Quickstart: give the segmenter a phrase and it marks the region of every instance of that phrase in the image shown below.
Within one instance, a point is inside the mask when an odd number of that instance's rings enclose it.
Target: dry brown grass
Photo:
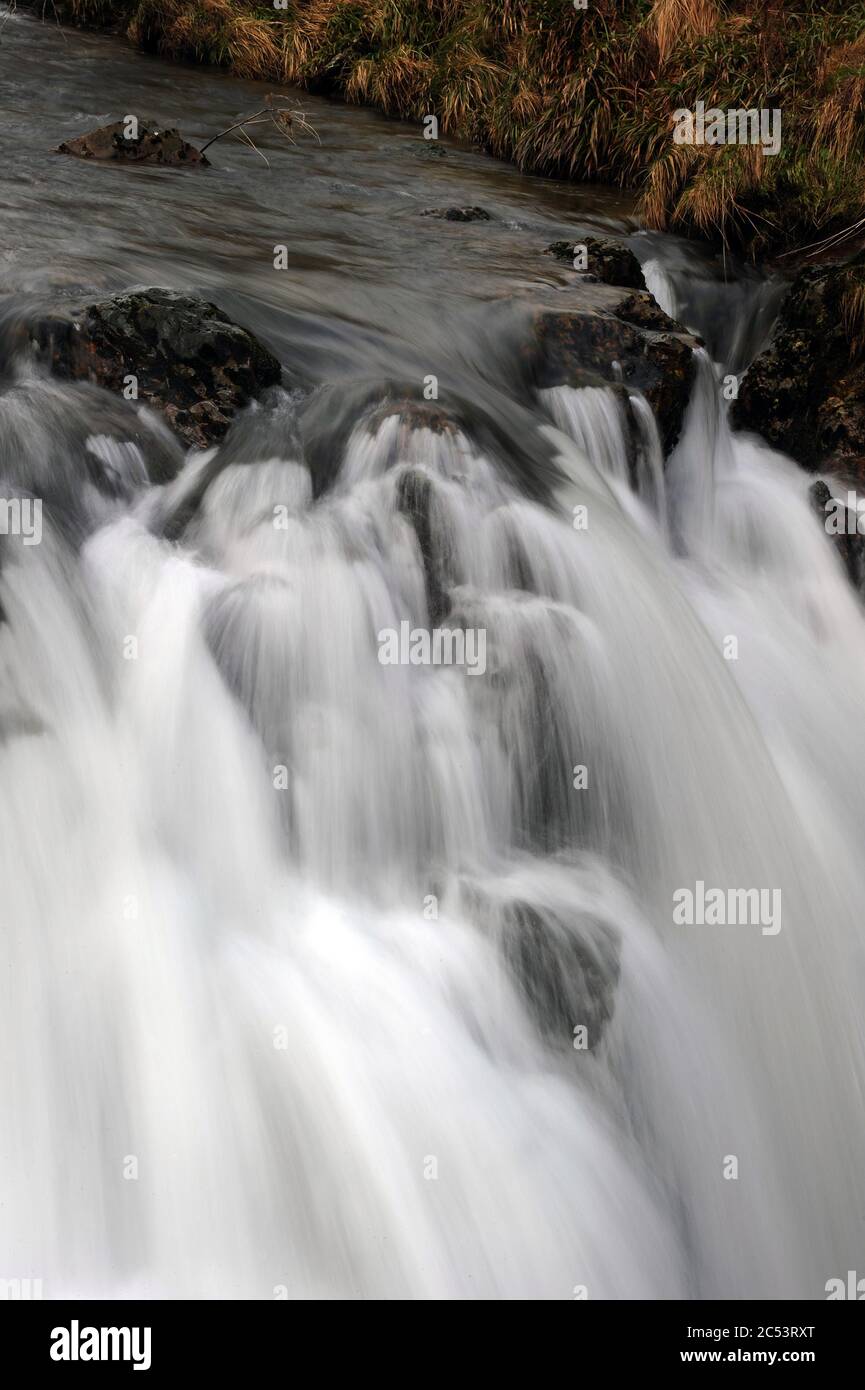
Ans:
[[[680,43],[708,34],[717,26],[722,16],[722,10],[717,0],[654,0],[649,18],[649,25],[655,36],[659,58],[663,64]]]
[[[365,100],[386,110],[396,109],[416,119],[425,114],[429,103],[433,72],[433,63],[406,45],[400,45],[387,53],[376,62],[368,65],[368,94]],[[346,95],[350,97],[347,84]]]
[[[478,113],[488,109],[498,95],[506,76],[506,68],[493,61],[467,42],[460,45],[453,54],[444,80],[439,89],[439,119],[444,132],[468,132]]]
[[[825,57],[818,76],[818,87],[823,95],[817,114],[815,129],[816,140],[840,159],[862,154],[865,134],[865,34],[854,42],[832,49]]]
[[[865,281],[862,269],[858,267],[845,273],[847,282],[843,290],[841,300],[841,315],[844,329],[850,343],[851,355],[855,357],[861,356],[865,350]]]
[[[128,32],[133,41],[164,54],[193,61],[214,63],[229,67],[243,78],[281,78],[284,74],[282,27],[249,12],[249,6],[228,0],[207,0],[206,4],[191,5],[181,0],[142,0],[135,6]]]

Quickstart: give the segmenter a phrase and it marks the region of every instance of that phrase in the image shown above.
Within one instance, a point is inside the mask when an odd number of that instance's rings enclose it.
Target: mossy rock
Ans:
[[[865,359],[855,326],[857,290],[865,301],[865,263],[862,256],[848,265],[827,265],[806,269],[796,277],[782,305],[771,342],[746,372],[731,412],[735,427],[757,431],[769,444],[792,457],[809,471],[833,470],[865,481]]]
[[[580,235],[575,235],[572,241],[556,241],[546,248],[546,253],[573,266],[576,247],[585,246],[587,253],[585,271],[602,283],[642,290],[646,288],[640,264],[636,256],[622,243],[614,239]]]
[[[49,361],[55,374],[69,379],[90,381],[120,394],[134,376],[138,401],[161,410],[174,430],[188,444],[204,448],[222,438],[236,412],[266,388],[281,382],[281,364],[250,332],[236,324],[216,306],[196,296],[162,288],[146,288],[75,306],[59,314],[42,317],[31,329],[31,337],[39,353]]]

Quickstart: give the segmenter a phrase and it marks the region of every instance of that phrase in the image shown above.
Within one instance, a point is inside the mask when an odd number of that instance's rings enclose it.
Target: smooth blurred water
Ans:
[[[42,1277],[47,1296],[546,1298],[816,1298],[862,1256],[865,987],[860,906],[865,631],[860,607],[807,501],[808,477],[756,440],[730,435],[720,388],[773,286],[715,280],[676,244],[635,236],[651,289],[706,339],[685,431],[663,474],[657,432],[642,399],[614,387],[515,397],[508,372],[516,340],[485,312],[508,294],[571,289],[542,246],[600,210],[584,192],[532,179],[455,149],[433,169],[412,163],[416,131],[308,98],[323,145],[287,153],[293,176],[266,177],[251,151],[228,150],[209,184],[194,171],[94,169],[47,156],[52,142],[145,103],[197,140],[258,98],[253,85],[148,61],[115,43],[14,19],[2,31],[7,96],[0,181],[10,213],[5,290],[55,297],[76,285],[114,289],[139,281],[205,288],[269,340],[304,383],[250,412],[216,454],[190,455],[175,481],[153,486],[148,472],[176,448],[150,420],[132,443],[107,395],[42,378],[26,360],[7,362],[0,404],[0,477],[46,499],[42,544],[2,538],[0,648],[0,1277]],[[486,632],[487,670],[380,664],[377,634],[390,626],[430,627],[440,621]],[[782,927],[675,925],[672,894],[695,884],[781,890]],[[418,224],[399,212],[406,200],[489,203],[496,224]],[[438,371],[459,426],[403,411],[400,382]],[[260,250],[289,233],[297,260],[281,278]],[[49,107],[28,99],[36,76],[53,84]],[[325,191],[354,170],[355,189]],[[94,71],[106,109],[92,111]]]

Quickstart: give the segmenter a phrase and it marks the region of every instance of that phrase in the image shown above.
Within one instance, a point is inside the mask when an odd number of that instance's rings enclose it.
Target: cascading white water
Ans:
[[[218,473],[179,545],[159,538],[157,520],[211,459],[192,456],[178,482],[109,504],[79,551],[47,521],[41,546],[5,545],[0,579],[0,847],[5,903],[0,948],[0,1068],[0,1274],[42,1278],[47,1295],[462,1297],[814,1297],[861,1257],[865,978],[857,886],[865,691],[865,630],[860,609],[808,505],[806,476],[758,443],[729,434],[712,361],[703,353],[685,432],[662,480],[657,434],[641,399],[617,391],[556,389],[544,398],[565,483],[553,509],[531,501],[461,432],[410,427],[396,415],[356,424],[333,487],[317,500],[301,457],[249,456]],[[695,883],[781,890],[783,929],[675,925],[672,894]],[[432,626],[439,620],[486,631],[486,671],[379,662],[382,629]],[[134,483],[141,459],[90,444]],[[24,380],[26,399],[60,401],[54,388]],[[0,399],[6,428],[21,399],[12,392]],[[587,528],[571,525],[574,505],[587,507]]]
[[[621,506],[638,525],[659,526],[666,537],[668,524],[663,451],[652,409],[640,392],[611,387],[582,387],[556,386],[541,392],[540,396],[555,423],[578,447],[580,451],[609,484]]]

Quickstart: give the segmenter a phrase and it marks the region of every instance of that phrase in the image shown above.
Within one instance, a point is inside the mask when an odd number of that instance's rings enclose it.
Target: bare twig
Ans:
[[[321,143],[317,132],[308,119],[307,113],[288,106],[274,104],[273,96],[268,95],[265,106],[248,117],[244,118],[211,138],[201,149],[202,155],[215,141],[235,132],[240,132],[260,155],[261,153],[246,132],[247,127],[270,121],[289,143],[295,144],[294,129],[311,134]]]
[[[208,141],[201,149],[202,154],[217,140],[248,124],[253,123],[254,117],[248,117],[238,122],[217,134]],[[256,113],[258,116],[262,113]]]
[[[835,247],[860,232],[865,232],[865,218],[861,218],[850,226],[821,240],[782,254],[781,258],[810,251],[809,259],[822,251]]]
[[[245,129],[241,126],[235,133],[236,138],[241,139],[251,146],[254,151],[262,158],[268,168],[270,168],[270,162],[261,150],[255,144]]]

